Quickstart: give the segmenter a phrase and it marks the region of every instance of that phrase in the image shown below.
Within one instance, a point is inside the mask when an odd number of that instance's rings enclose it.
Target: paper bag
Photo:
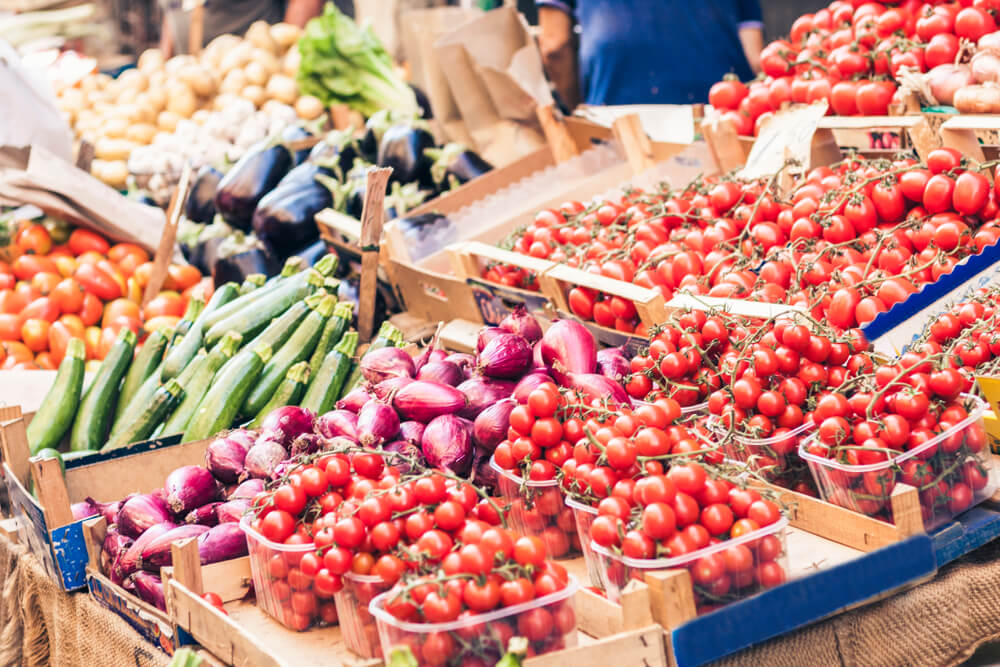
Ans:
[[[544,74],[540,54],[524,20],[513,7],[504,7],[487,13],[464,24],[438,40],[434,47],[438,62],[447,80],[452,96],[478,152],[495,165],[504,165],[523,155],[544,145],[545,140],[535,115],[535,106],[552,104],[552,98]]]
[[[6,145],[26,147],[40,145],[67,160],[72,159],[72,144],[73,136],[68,124],[57,107],[55,97],[48,82],[23,65],[16,51],[5,42],[0,40],[0,94],[0,146]]]

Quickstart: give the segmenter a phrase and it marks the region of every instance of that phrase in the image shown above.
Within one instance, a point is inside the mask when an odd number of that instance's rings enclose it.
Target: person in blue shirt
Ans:
[[[686,104],[707,102],[709,87],[730,71],[743,80],[749,80],[759,68],[759,55],[763,45],[761,9],[757,0],[536,0],[539,10],[539,43],[548,76],[565,105],[572,109],[578,102],[594,105],[640,104]],[[574,36],[574,24],[579,25],[579,39]]]

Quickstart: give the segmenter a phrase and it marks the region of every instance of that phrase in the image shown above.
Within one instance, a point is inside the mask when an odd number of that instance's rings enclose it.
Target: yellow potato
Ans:
[[[323,114],[325,110],[322,102],[316,97],[309,95],[305,95],[298,98],[294,105],[295,110],[299,117],[305,120],[313,120]]]
[[[224,34],[216,37],[207,44],[203,50],[203,54],[209,53],[220,56],[234,48],[243,41],[240,37],[232,34]]]
[[[91,171],[94,177],[115,188],[120,189],[125,188],[128,175],[127,163],[123,160],[110,160],[96,159],[92,162]]]
[[[236,94],[241,92],[249,83],[243,69],[234,69],[226,74],[219,88],[220,93],[231,93]]]
[[[102,90],[106,88],[108,84],[114,80],[111,76],[103,73],[98,73],[94,76],[98,86],[98,88]]]
[[[196,123],[200,125],[204,125],[211,116],[211,112],[207,109],[201,108],[203,109],[199,109],[192,115],[191,120]]]
[[[177,74],[183,68],[196,62],[194,56],[187,54],[183,54],[172,57],[165,62],[164,69],[168,75],[173,76]]]
[[[297,86],[294,80],[282,74],[275,74],[268,82],[265,91],[270,98],[290,105],[294,103],[298,96]]]
[[[251,61],[242,70],[248,84],[252,85],[265,86],[269,78],[269,74],[265,69],[263,65],[256,61]]]
[[[161,88],[167,83],[167,73],[163,70],[156,70],[148,76],[148,89]]]
[[[121,91],[116,100],[116,103],[120,105],[128,105],[133,103],[142,92],[134,88],[129,87]]]
[[[256,47],[267,51],[273,54],[277,54],[279,50],[279,46],[271,35],[268,24],[264,21],[259,20],[250,25],[245,35],[245,39]]]
[[[267,95],[265,91],[261,86],[253,85],[248,85],[241,92],[242,97],[252,102],[256,107],[260,107],[267,99]]]
[[[224,75],[235,69],[242,69],[250,60],[254,48],[247,42],[242,42],[230,50],[224,55],[219,64],[219,69]]]
[[[279,22],[270,27],[270,35],[282,50],[288,50],[296,44],[301,34],[301,29],[295,25],[283,22]]]
[[[112,138],[123,138],[129,126],[129,119],[123,116],[115,116],[106,119],[100,127],[101,132],[105,137]]]
[[[297,48],[288,51],[282,59],[282,71],[286,76],[295,77],[298,71],[301,60],[301,54]]]
[[[149,73],[153,71],[162,69],[165,64],[165,60],[164,55],[159,48],[150,48],[143,52],[139,57],[137,62],[137,66],[139,70],[145,73]]]
[[[105,136],[95,143],[95,157],[107,160],[127,160],[129,155],[136,144],[133,142],[123,138],[114,138]]]
[[[138,69],[127,69],[119,77],[119,81],[127,88],[134,89],[138,92],[144,91],[148,85],[148,78]]]
[[[138,123],[129,126],[125,134],[125,138],[137,144],[146,145],[150,143],[158,130],[154,125],[146,123]]]
[[[157,127],[162,130],[168,132],[173,132],[176,128],[177,124],[181,118],[175,113],[169,110],[166,110],[159,113],[157,119]]]
[[[99,90],[101,85],[98,78],[92,74],[85,77],[81,80],[78,88],[70,87],[65,88],[60,94],[63,95],[70,91],[76,91],[84,93],[90,93],[88,92]]]
[[[259,64],[265,70],[269,76],[277,72],[281,69],[281,63],[277,57],[272,53],[262,49],[254,49],[252,53],[250,62]]]
[[[76,112],[86,106],[86,99],[83,91],[75,88],[70,88],[65,90],[59,99],[59,107],[64,110]]]

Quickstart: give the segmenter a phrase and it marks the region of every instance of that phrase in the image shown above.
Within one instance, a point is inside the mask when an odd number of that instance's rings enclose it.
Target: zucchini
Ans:
[[[246,276],[243,282],[239,287],[238,293],[240,296],[248,294],[261,287],[266,283],[267,278],[265,274],[257,273]]]
[[[233,358],[242,341],[242,337],[237,332],[229,332],[221,342],[206,355],[203,362],[188,376],[188,369],[192,364],[177,378],[185,391],[184,398],[165,422],[161,433],[168,435],[184,432],[200,402],[209,389],[215,376],[224,365]]]
[[[112,430],[113,432],[125,414],[125,409],[139,388],[160,364],[168,342],[174,336],[172,331],[157,330],[150,334],[130,365],[119,394]]]
[[[164,385],[157,388],[139,415],[128,427],[121,430],[116,436],[112,437],[102,449],[109,450],[118,448],[147,439],[173,407],[180,401],[184,391],[177,379],[171,379]]]
[[[308,358],[314,349],[333,310],[336,303],[336,296],[315,294],[306,299],[306,303],[311,309],[292,334],[273,355],[264,368],[259,378],[248,394],[241,408],[241,414],[247,417],[252,417],[258,414],[268,402],[281,383],[291,366]]]
[[[284,378],[269,400],[259,412],[248,428],[259,428],[266,416],[279,407],[290,405],[296,405],[305,392],[311,373],[308,362],[301,361],[291,366]]]
[[[176,339],[178,339],[186,334],[205,308],[205,300],[199,296],[190,299],[184,314],[175,327]]]
[[[37,455],[43,450],[56,448],[70,428],[79,406],[84,381],[85,347],[83,340],[74,337],[69,342],[53,384],[27,428],[27,437],[32,455]]]
[[[267,326],[269,322],[312,293],[316,287],[322,284],[322,277],[313,270],[303,274],[303,279],[299,280],[297,275],[281,283],[248,306],[221,320],[206,331],[205,338],[206,345],[211,346],[228,331],[236,331],[248,337]],[[256,292],[263,292],[265,288]]]
[[[116,439],[121,432],[131,426],[145,408],[156,391],[161,386],[160,377],[162,363],[139,387],[124,408],[122,417],[114,422],[106,440]]]
[[[165,382],[172,377],[177,377],[202,346],[202,342],[204,331],[204,323],[207,317],[224,305],[236,298],[237,290],[236,284],[230,282],[219,287],[186,334],[172,346],[166,355],[160,379]]]
[[[242,359],[251,354],[253,349],[258,345],[266,343],[272,350],[277,349],[285,343],[305,316],[309,313],[310,309],[305,300],[296,303],[268,325],[266,329],[253,338],[235,357]]]
[[[309,360],[310,370],[313,375],[317,373],[324,358],[340,340],[350,323],[353,313],[353,304],[349,302],[341,302],[336,305],[331,316],[327,321],[319,340]]]
[[[201,440],[231,427],[238,414],[240,407],[271,356],[271,348],[265,343],[253,348],[253,353],[249,355],[240,363],[227,363],[213,379],[211,385],[199,404],[183,437],[184,441]]]
[[[99,450],[109,429],[120,385],[131,361],[136,340],[135,333],[124,327],[100,366],[94,379],[83,398],[71,431],[70,447],[72,451],[89,450]]]
[[[311,410],[317,415],[321,415],[331,410],[340,396],[353,362],[353,358],[357,348],[358,334],[354,331],[349,331],[343,335],[342,339],[325,357],[318,373],[313,376],[308,388],[300,404],[304,408]]]

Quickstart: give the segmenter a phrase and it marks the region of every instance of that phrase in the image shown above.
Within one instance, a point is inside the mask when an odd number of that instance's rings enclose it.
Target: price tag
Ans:
[[[813,136],[817,128],[819,120],[825,115],[828,105],[825,100],[814,104],[776,113],[764,127],[753,145],[746,164],[739,175],[745,178],[756,178],[773,175],[783,166],[788,158],[796,159],[802,164],[802,168],[808,168],[810,160]]]

